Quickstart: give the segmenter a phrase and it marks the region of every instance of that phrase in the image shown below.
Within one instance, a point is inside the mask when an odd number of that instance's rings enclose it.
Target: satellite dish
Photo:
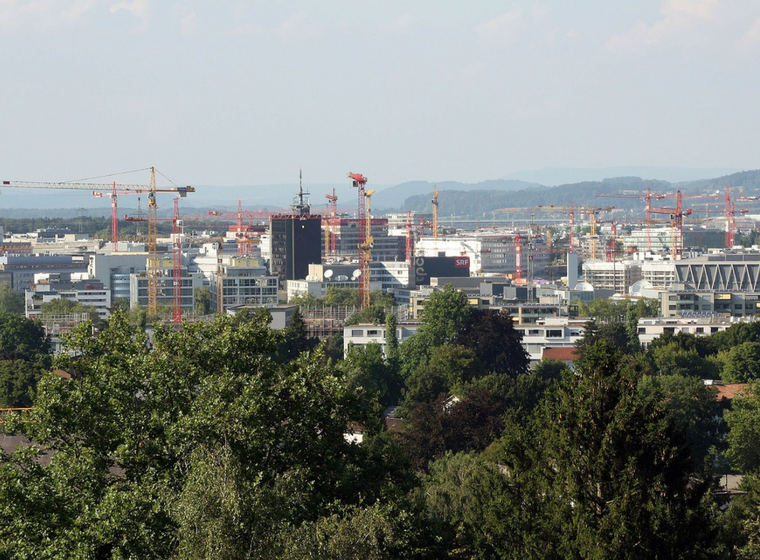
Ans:
[[[349,279],[347,276],[343,275],[339,275],[338,277],[337,275],[336,281],[341,282],[349,281],[347,280]]]
[[[590,292],[594,292],[594,288],[592,284],[585,282],[579,282],[574,288],[574,290]]]
[[[361,276],[362,272],[360,269],[357,269],[352,272],[352,277],[354,278],[358,278]]]
[[[324,277],[328,279],[329,279],[333,276],[334,272],[332,269],[328,269],[324,271]]]

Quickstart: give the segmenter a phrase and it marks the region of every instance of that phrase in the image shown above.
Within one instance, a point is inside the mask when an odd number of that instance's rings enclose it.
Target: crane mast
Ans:
[[[157,317],[157,276],[158,272],[157,243],[157,209],[155,175],[155,170],[151,166],[150,173],[150,180],[148,196],[148,267],[147,275],[148,279],[148,316]]]
[[[224,293],[223,288],[224,275],[223,256],[223,248],[224,242],[220,240],[217,246],[217,269],[216,273],[217,277],[217,314],[223,314],[224,310],[223,297]]]
[[[358,222],[357,226],[359,255],[361,275],[359,284],[360,294],[360,306],[364,308],[369,299],[369,274],[365,275],[365,268],[369,270],[369,263],[364,261],[369,259],[369,251],[367,246],[368,232],[369,227],[367,224],[366,208],[367,198],[365,188],[368,179],[361,174],[349,172],[347,177],[352,180],[352,186],[357,189],[358,195],[357,218]]]
[[[362,271],[360,279],[361,291],[361,304],[362,310],[370,305],[370,273],[371,251],[374,241],[371,230],[371,196],[376,192],[372,189],[365,192],[366,202],[365,233],[365,241],[360,247],[362,252],[361,259]]]
[[[173,237],[173,321],[176,324],[180,324],[182,320],[181,299],[181,228],[179,209],[179,199],[178,197],[174,199],[173,225],[172,229]]]
[[[437,190],[437,185],[435,185],[434,190],[432,202],[433,216],[433,224],[432,228],[433,230],[433,238],[436,239],[438,238],[438,227],[439,205],[438,198],[439,194]]]

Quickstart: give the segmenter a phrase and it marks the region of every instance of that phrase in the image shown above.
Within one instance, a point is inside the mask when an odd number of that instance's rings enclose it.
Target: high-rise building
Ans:
[[[300,215],[281,215],[272,216],[270,223],[270,241],[271,245],[270,272],[272,276],[276,276],[283,280],[304,279],[308,273],[309,264],[317,264],[321,262],[321,216],[308,214]]]
[[[322,238],[321,229],[321,216],[310,214],[310,205],[303,200],[307,194],[300,185],[296,200],[292,206],[293,214],[283,214],[275,215],[270,218],[270,275],[279,277],[280,281],[302,279],[308,275],[309,264],[316,264],[321,263]]]

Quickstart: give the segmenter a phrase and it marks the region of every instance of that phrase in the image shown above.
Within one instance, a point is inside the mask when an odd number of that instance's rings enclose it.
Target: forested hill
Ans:
[[[732,186],[734,194],[740,193],[744,196],[760,195],[760,170],[753,170],[711,179],[679,183],[656,180],[645,180],[638,177],[623,177],[561,185],[555,187],[535,186],[513,190],[483,188],[474,190],[457,189],[449,191],[444,183],[439,185],[439,211],[441,215],[475,216],[503,208],[518,208],[552,204],[557,205],[568,205],[572,202],[581,206],[614,206],[618,208],[643,208],[643,202],[635,198],[602,198],[599,194],[630,193],[643,194],[647,188],[659,193],[680,190],[688,194],[722,192],[726,185]],[[432,212],[432,184],[427,192],[407,198],[400,210],[427,213]]]
[[[410,181],[379,191],[373,196],[373,206],[380,208],[400,208],[410,196],[417,195],[423,198],[431,198],[435,186],[439,192],[445,191],[486,192],[492,191],[501,193],[536,188],[546,188],[541,184],[515,180],[500,179],[484,181],[477,183],[464,183],[452,181],[446,181],[435,183],[424,181]]]

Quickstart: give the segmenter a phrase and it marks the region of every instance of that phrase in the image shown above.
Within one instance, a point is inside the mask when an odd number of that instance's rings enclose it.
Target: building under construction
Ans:
[[[326,258],[332,257],[337,258],[356,258],[358,253],[359,231],[363,226],[358,219],[338,218],[333,218],[323,223],[323,227],[330,228],[329,238],[331,239],[331,247],[325,248],[324,254]],[[406,238],[401,236],[389,236],[388,231],[388,218],[371,218],[371,233],[373,240],[371,255],[373,261],[386,261],[403,260],[405,255]]]

